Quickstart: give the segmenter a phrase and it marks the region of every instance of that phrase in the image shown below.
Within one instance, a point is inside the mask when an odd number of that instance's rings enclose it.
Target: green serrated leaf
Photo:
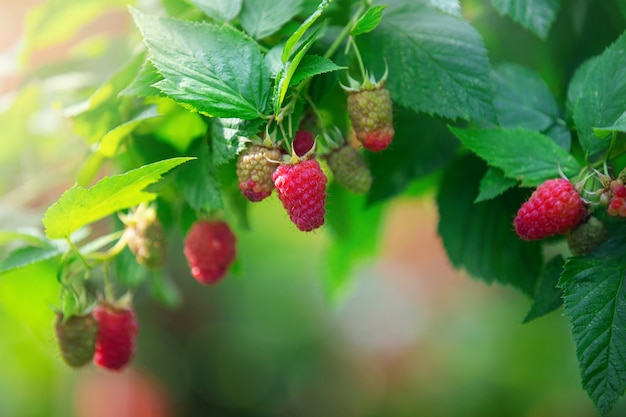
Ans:
[[[46,246],[50,242],[46,238],[42,231],[37,228],[31,227],[24,227],[11,230],[0,230],[0,244],[5,244],[9,242],[18,240],[23,241],[27,243],[32,246]]]
[[[614,132],[626,132],[626,111],[619,116],[615,122],[608,126],[602,127],[594,127],[593,129],[594,135],[601,139],[605,139],[610,136]]]
[[[626,95],[626,55],[624,51],[626,47],[626,32],[600,55],[589,60],[578,69],[573,79],[568,92],[568,102],[573,109],[573,118],[585,156],[591,162],[601,158],[610,145],[610,137],[605,137],[601,139],[594,135],[593,127],[611,126],[626,110],[626,103],[623,99]]]
[[[599,247],[592,257],[574,257],[567,260],[559,285],[564,295],[564,312],[570,321],[578,359],[583,386],[597,407],[601,415],[606,417],[626,388],[626,311],[626,288],[624,281],[626,274],[626,265],[623,261],[624,246],[623,233],[619,237],[620,252],[615,252],[615,240]]]
[[[245,147],[247,141],[259,135],[264,121],[260,119],[247,121],[239,119],[221,119],[217,118],[213,120],[211,132],[211,137],[212,153],[214,164],[218,166],[225,164],[234,159]]]
[[[414,180],[428,175],[446,165],[454,156],[458,147],[459,143],[447,130],[444,124],[439,120],[423,114],[417,115],[413,111],[402,108],[396,108],[394,115],[395,136],[392,145],[384,152],[367,154],[374,180],[368,198],[368,204],[382,201],[399,194]]]
[[[293,86],[297,85],[304,80],[313,76],[325,73],[346,69],[348,67],[342,67],[337,65],[329,59],[315,55],[305,55],[296,70],[291,80],[290,84]]]
[[[558,145],[550,138],[534,131],[523,129],[460,129],[450,127],[452,131],[462,143],[479,156],[488,162],[488,164],[501,169],[507,177],[521,181],[523,186],[537,186],[547,179],[560,177],[559,168],[567,177],[574,177],[580,172],[581,168],[575,158]]]
[[[147,15],[131,8],[131,12],[137,25],[141,31],[152,56],[151,61],[164,78],[155,85],[165,94],[191,109],[209,115],[219,117],[235,117],[243,119],[253,119],[262,116],[267,110],[271,92],[270,77],[257,43],[231,26],[199,22],[184,21],[170,18]]]
[[[518,184],[517,180],[505,176],[502,170],[492,167],[490,167],[481,180],[479,193],[474,202],[477,203],[489,200],[501,195],[508,190],[514,187]]]
[[[512,19],[542,39],[546,39],[550,29],[556,17],[560,4],[560,0],[491,0],[497,11],[502,15],[507,15]]]
[[[66,248],[60,245],[47,245],[42,247],[36,246],[38,247],[29,246],[16,249],[9,253],[0,263],[0,274],[8,272],[18,268],[25,267],[36,263],[55,258],[65,252]]]
[[[364,15],[358,20],[354,26],[351,31],[352,36],[357,36],[361,34],[368,33],[374,30],[380,23],[382,19],[384,9],[387,8],[387,5],[381,5],[379,6],[374,6],[368,9]]]
[[[155,199],[156,194],[144,190],[147,186],[159,181],[164,173],[193,158],[180,157],[156,162],[122,174],[104,178],[88,189],[81,186],[75,185],[64,193],[58,201],[48,208],[43,219],[47,237],[53,239],[69,237],[73,232],[86,225],[126,208]]]
[[[358,38],[366,41],[361,49],[364,55],[371,56],[370,60],[380,68],[387,64],[389,69],[388,86],[394,101],[417,112],[439,115],[450,119],[483,120],[495,122],[491,81],[489,75],[491,69],[484,44],[478,32],[464,20],[447,14],[419,2],[404,2],[389,7],[378,29],[369,35]],[[380,57],[385,56],[384,62]]]
[[[277,117],[280,113],[281,107],[293,77],[299,65],[305,56],[306,53],[316,40],[322,27],[320,27],[308,36],[307,39],[300,44],[294,53],[292,59],[286,62],[277,76],[273,97],[274,105],[274,112]]]
[[[239,15],[242,8],[242,0],[190,0],[190,2],[207,15],[212,18],[221,21],[230,21]]]
[[[223,208],[222,193],[217,173],[217,169],[212,157],[206,140],[200,140],[197,144],[190,149],[192,155],[198,156],[196,160],[181,168],[177,176],[178,183],[186,200],[191,208],[197,212],[210,212],[214,210]]]
[[[261,39],[273,34],[300,12],[302,0],[293,0],[286,2],[271,0],[246,0],[243,5],[240,17],[242,26],[254,39]]]
[[[557,125],[561,126],[565,122],[561,120],[559,109],[556,101],[548,87],[538,74],[532,70],[515,64],[508,63],[499,65],[492,74],[496,84],[496,91],[494,100],[498,121],[501,127],[510,128],[524,128],[541,132],[550,132]],[[568,136],[558,142],[564,149],[569,151],[572,139]],[[568,135],[569,131],[565,129],[564,135]]]
[[[328,273],[324,285],[326,292],[331,299],[337,299],[346,292],[350,284],[349,279],[354,268],[359,262],[374,254],[378,247],[379,239],[378,229],[381,221],[383,210],[381,205],[364,209],[365,198],[346,191],[344,188],[333,182],[329,189],[329,195],[333,196],[327,203],[327,214],[326,218],[329,229],[334,236],[333,242],[327,254],[328,260]]]
[[[534,294],[537,280],[540,275],[543,264],[540,245],[535,242],[523,242],[515,233],[512,226],[512,219],[521,202],[521,197],[516,189],[496,199],[475,204],[474,201],[478,191],[480,181],[486,170],[484,163],[471,154],[453,163],[444,175],[437,199],[439,210],[439,223],[438,230],[451,263],[457,268],[464,268],[472,276],[490,283],[495,282],[516,287],[529,295]]]
[[[309,16],[305,20],[293,34],[289,37],[284,46],[281,58],[282,62],[285,63],[290,59],[294,50],[302,37],[315,22],[323,13],[330,4],[332,0],[323,0],[319,5],[315,11]]]
[[[138,113],[135,117],[120,125],[105,134],[101,140],[97,151],[105,158],[112,158],[117,154],[119,146],[123,139],[129,135],[140,123],[146,120],[153,119],[161,116],[158,111],[156,106],[148,106]]]
[[[548,263],[541,279],[537,293],[530,309],[522,323],[527,323],[535,319],[552,312],[563,304],[562,292],[557,286],[565,261],[563,257],[559,255],[553,259]]]

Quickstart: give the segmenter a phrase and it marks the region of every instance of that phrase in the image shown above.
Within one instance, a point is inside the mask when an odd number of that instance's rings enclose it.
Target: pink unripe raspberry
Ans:
[[[515,232],[524,240],[536,240],[559,234],[563,234],[580,223],[586,217],[586,210],[584,202],[571,183],[565,179],[550,179],[541,184],[532,194],[528,201],[524,203],[518,211],[514,221]]]

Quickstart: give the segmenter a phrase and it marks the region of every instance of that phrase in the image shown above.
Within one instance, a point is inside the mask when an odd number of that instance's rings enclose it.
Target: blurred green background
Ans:
[[[353,269],[352,286],[339,300],[327,300],[322,283],[329,237],[327,229],[309,235],[297,232],[274,197],[250,208],[251,230],[238,229],[239,272],[214,287],[201,287],[190,276],[181,251],[182,236],[169,243],[169,258],[165,268],[181,290],[182,303],[174,310],[159,305],[145,286],[134,297],[141,328],[134,365],[118,375],[90,367],[77,371],[66,368],[58,353],[52,325],[60,289],[55,279],[56,263],[43,263],[0,276],[0,416],[24,417],[311,416],[371,417],[376,416],[584,417],[597,415],[581,384],[568,322],[559,310],[530,324],[521,324],[531,301],[511,289],[488,286],[451,269],[436,233],[436,209],[431,195],[419,198],[401,197],[386,204],[379,234],[380,253]],[[0,229],[40,225],[43,212],[72,183],[88,147],[73,133],[63,111],[86,98],[102,81],[130,57],[138,39],[122,1],[97,0],[0,1]],[[564,1],[558,21],[545,44],[497,14],[486,1],[462,1],[465,16],[483,35],[493,64],[508,60],[535,68],[563,101],[569,76],[584,57],[598,53],[624,29],[624,19],[610,7],[587,1]],[[610,416],[626,416],[626,401],[620,401]],[[157,8],[156,2],[145,2],[139,6]],[[11,248],[1,247],[0,256]]]

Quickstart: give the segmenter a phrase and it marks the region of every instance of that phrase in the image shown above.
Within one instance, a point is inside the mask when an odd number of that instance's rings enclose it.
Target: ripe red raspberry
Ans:
[[[607,213],[611,216],[618,217],[626,217],[626,200],[625,198],[614,195],[610,201],[607,209]]]
[[[567,179],[552,179],[544,182],[534,191],[529,200],[524,203],[518,211],[514,221],[515,230],[520,237],[525,240],[536,240],[559,234],[565,233],[580,223],[586,215],[585,205],[579,194]]]
[[[237,174],[239,183],[239,187],[243,195],[249,200],[253,202],[261,201],[270,195],[274,186],[272,179],[272,174],[278,165],[278,161],[282,158],[279,150],[275,148],[269,148],[257,145],[252,145],[245,150],[239,155],[237,163]]]
[[[313,147],[315,140],[313,135],[310,131],[302,130],[298,130],[295,135],[293,143],[293,148],[295,153],[298,157],[302,157],[308,153]]]
[[[324,223],[327,178],[316,159],[312,159],[293,164],[281,164],[274,173],[273,178],[278,195],[290,218],[300,231],[311,231],[323,225]]]
[[[128,241],[129,248],[135,256],[138,263],[149,268],[157,268],[163,264],[165,257],[165,250],[166,248],[165,237],[162,226],[156,215],[155,207],[140,205],[135,211],[126,216],[121,217],[126,226],[125,234]]]
[[[389,92],[384,83],[376,86],[374,89],[361,89],[354,91],[348,89],[348,99],[347,106],[349,117],[358,140],[362,143],[365,148],[376,152],[386,149],[392,141],[394,136],[392,104]]]
[[[134,310],[130,308],[121,308],[113,306],[105,302],[101,302],[93,311],[93,315],[98,324],[98,331],[96,341],[95,354],[93,358],[94,363],[103,368],[116,371],[120,370],[129,364],[135,352],[136,339],[139,329]]]
[[[372,183],[372,178],[370,170],[367,164],[360,153],[348,144],[346,144],[331,152],[327,157],[327,163],[333,174],[336,181],[347,189],[355,193],[363,194],[368,192]]]
[[[236,257],[235,237],[227,223],[220,221],[212,221],[202,220],[194,223],[186,236],[184,244],[184,253],[191,271],[192,276],[202,284],[214,284],[218,282],[223,278]]]
[[[79,367],[84,365],[91,361],[94,355],[95,349],[96,336],[98,331],[98,326],[96,321],[92,314],[82,315],[74,315],[64,320],[63,314],[59,313],[56,318],[55,327],[55,331],[62,356],[65,362],[72,367]]]

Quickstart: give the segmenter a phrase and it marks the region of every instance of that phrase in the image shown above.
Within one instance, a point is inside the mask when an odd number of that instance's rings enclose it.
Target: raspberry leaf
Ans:
[[[489,283],[494,282],[511,285],[530,295],[534,294],[536,283],[542,268],[541,246],[520,240],[511,227],[511,220],[520,203],[518,190],[513,190],[496,199],[475,204],[474,200],[478,191],[480,179],[484,174],[486,168],[481,161],[472,156],[468,156],[454,163],[444,175],[437,199],[440,215],[438,230],[451,263],[457,268],[464,268],[471,275]]]
[[[600,127],[594,127],[593,130],[594,134],[599,138],[604,139],[606,138],[614,132],[619,132],[626,133],[626,111],[620,115],[610,126]]]
[[[545,40],[556,17],[560,4],[560,0],[491,0],[492,4],[501,15],[507,15],[512,19],[542,39]]]
[[[241,11],[242,7],[242,0],[190,0],[190,2],[207,15],[212,18],[221,21],[230,21],[237,17]]]
[[[291,36],[286,41],[281,57],[282,63],[286,63],[292,56],[296,46],[302,37],[324,12],[332,0],[322,0],[315,11],[309,16],[305,20]]]
[[[286,23],[299,13],[301,8],[302,0],[292,0],[287,2],[271,0],[246,0],[243,4],[240,17],[243,28],[255,39],[261,39],[271,35],[277,31]]]
[[[482,178],[480,185],[480,190],[478,195],[475,200],[476,203],[492,199],[502,194],[506,191],[516,186],[519,181],[505,176],[502,170],[492,167],[490,167]]]
[[[527,323],[535,319],[552,312],[563,304],[562,292],[557,286],[563,267],[565,261],[563,257],[559,255],[550,261],[547,265],[541,279],[538,290],[531,307],[522,323]]]
[[[560,115],[559,107],[549,88],[536,72],[528,68],[510,63],[500,65],[492,74],[496,84],[496,90],[494,102],[499,125],[506,128],[515,128],[519,127],[542,132],[552,137],[560,146],[569,151],[571,144],[571,135]]]
[[[366,12],[357,22],[351,31],[352,36],[355,36],[373,31],[380,23],[382,19],[383,12],[387,5],[382,5],[380,6],[376,6],[369,8]]]
[[[48,208],[43,219],[47,237],[51,239],[66,238],[75,231],[82,227],[123,209],[145,202],[154,200],[157,195],[151,192],[145,191],[146,187],[159,181],[166,172],[183,163],[194,158],[180,157],[169,159],[146,165],[119,175],[104,178],[90,188],[85,188],[77,184],[65,191],[58,201]]]
[[[119,92],[118,96],[128,96],[147,97],[158,96],[161,92],[156,88],[153,85],[162,80],[163,80],[163,76],[159,73],[151,61],[147,59],[143,64],[130,84],[126,86],[123,90]]]
[[[195,155],[197,159],[182,167],[177,175],[177,181],[181,188],[187,202],[193,210],[206,212],[215,209],[219,209],[223,208],[220,184],[218,178],[216,166],[213,162],[208,146],[205,140],[199,140],[191,150],[191,154]]]
[[[626,94],[626,77],[624,77],[624,68],[626,68],[626,57],[623,52],[626,47],[626,35],[625,33],[600,55],[590,59],[578,69],[574,76],[568,92],[568,99],[585,157],[593,162],[597,156],[603,154],[611,144],[611,136],[599,138],[594,134],[593,127],[612,126],[626,110],[626,105],[623,99]]]
[[[313,76],[325,73],[346,69],[347,67],[338,66],[335,63],[328,59],[317,55],[305,55],[295,72],[290,83],[292,85],[297,85],[304,80]]]
[[[150,52],[152,62],[164,78],[155,85],[166,95],[196,111],[218,117],[236,117],[244,119],[254,119],[264,114],[268,107],[271,89],[268,70],[265,66],[258,44],[244,34],[229,26],[223,26],[204,22],[200,23],[147,15],[130,8],[136,24],[141,31]],[[221,65],[227,61],[230,65]]]
[[[227,163],[235,158],[245,147],[247,139],[257,135],[260,131],[263,123],[263,119],[245,120],[233,118],[229,119],[221,118],[212,118],[211,133],[212,157],[214,164],[218,166]]]
[[[578,358],[583,386],[596,405],[601,416],[606,416],[623,393],[626,387],[626,310],[626,286],[624,282],[626,275],[626,265],[621,257],[626,247],[623,227],[617,236],[598,248],[592,257],[574,257],[567,260],[559,285],[564,294],[564,312],[570,321]]]
[[[420,2],[405,0],[394,2],[385,12],[385,17],[376,31],[359,39],[372,41],[368,48],[363,48],[363,54],[384,56],[385,60],[371,58],[367,60],[378,66],[376,71],[382,74],[386,62],[389,69],[388,87],[394,101],[417,112],[439,115],[451,119],[482,120],[495,121],[493,102],[492,85],[489,75],[491,69],[484,44],[478,32],[462,18],[455,17]]]
[[[559,168],[567,177],[573,177],[578,174],[581,168],[575,158],[547,136],[534,131],[520,128],[516,129],[461,129],[450,127],[451,131],[471,150],[486,161],[490,165],[501,169],[507,177],[521,181],[523,186],[537,186],[547,179],[559,177]]]

